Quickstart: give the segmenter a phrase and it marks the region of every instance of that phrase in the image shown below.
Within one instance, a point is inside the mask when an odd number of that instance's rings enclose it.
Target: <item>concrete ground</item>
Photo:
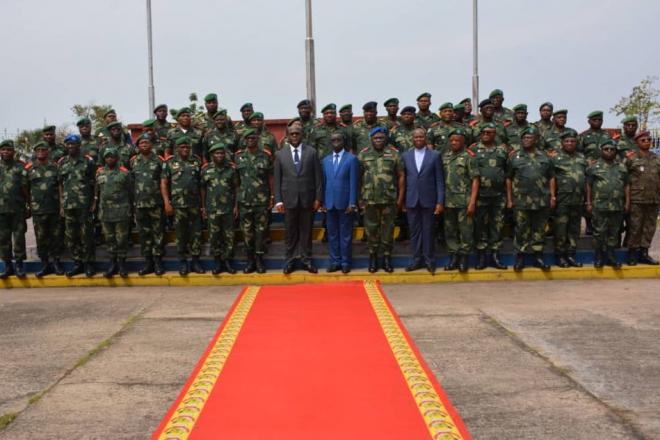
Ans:
[[[660,280],[616,281],[594,281],[514,282],[384,286],[385,292],[475,439],[660,439]],[[147,439],[173,402],[240,290],[233,287],[197,287],[189,288],[21,289],[0,291],[0,427],[0,440],[79,439]]]

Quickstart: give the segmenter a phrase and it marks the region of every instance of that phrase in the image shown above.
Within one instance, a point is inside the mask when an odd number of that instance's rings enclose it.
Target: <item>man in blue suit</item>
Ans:
[[[359,163],[357,157],[345,151],[345,139],[342,133],[336,132],[331,135],[330,140],[333,153],[325,157],[322,164],[325,185],[324,210],[327,214],[327,225],[330,256],[330,265],[326,272],[336,272],[340,270],[345,274],[350,273],[352,260],[352,240],[358,188],[359,172]]]
[[[411,245],[413,253],[412,263],[404,270],[413,271],[425,267],[431,273],[435,273],[435,261],[434,246],[435,226],[434,215],[442,214],[444,202],[444,174],[441,153],[427,148],[425,131],[417,128],[413,133],[413,148],[403,153],[402,157],[406,170],[406,191],[405,206],[401,208],[406,211],[410,230]]]

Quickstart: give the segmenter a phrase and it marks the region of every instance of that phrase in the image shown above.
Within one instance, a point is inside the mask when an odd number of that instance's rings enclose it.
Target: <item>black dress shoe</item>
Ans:
[[[412,262],[409,266],[408,265],[405,269],[406,272],[409,272],[418,270],[424,267],[424,266],[421,261],[414,261],[416,262]]]
[[[572,254],[566,254],[565,257],[566,262],[568,263],[570,267],[583,267],[582,263],[578,262],[575,258],[575,254],[571,253]]]
[[[570,267],[570,265],[563,254],[556,254],[555,257],[555,261],[557,266],[561,268],[566,268]]]
[[[550,265],[547,264],[543,259],[542,252],[534,252],[533,267],[538,268],[545,271],[550,269]]]
[[[351,272],[351,268],[349,267],[342,267],[341,271],[343,274],[347,274]]]
[[[310,273],[314,274],[318,273],[318,270],[310,263],[306,263],[308,264],[303,264],[303,270],[305,270]]]
[[[491,250],[491,256],[489,264],[489,268],[490,267],[500,270],[506,270],[508,267],[500,261],[499,252],[496,250]]]
[[[96,273],[93,263],[89,262],[91,263],[84,263],[85,275],[88,277],[93,277]]]
[[[287,264],[283,270],[284,275],[285,274],[289,274],[295,271],[295,266],[292,264]]]
[[[436,270],[436,268],[435,264],[431,263],[426,265],[426,268],[429,273],[434,274]]]
[[[341,266],[337,265],[332,265],[327,268],[327,272],[330,273],[337,272],[341,270],[342,269]]]
[[[44,259],[43,261],[42,259],[42,266],[41,270],[34,275],[38,278],[42,278],[42,277],[53,273],[53,268],[48,259]]]
[[[82,261],[78,260],[79,261],[75,261],[74,267],[69,271],[65,273],[67,277],[71,277],[80,274],[84,273],[84,267]]]

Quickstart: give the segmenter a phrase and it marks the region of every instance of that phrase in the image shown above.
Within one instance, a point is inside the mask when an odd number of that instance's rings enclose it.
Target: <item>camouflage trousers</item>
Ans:
[[[658,214],[660,206],[656,204],[636,203],[631,203],[630,213],[628,215],[626,239],[628,248],[650,248],[656,229]]]
[[[384,256],[392,255],[394,239],[395,220],[397,213],[396,205],[392,204],[371,204],[364,207],[364,229],[367,236],[367,242],[370,254],[378,254],[380,250]]]
[[[89,208],[77,208],[75,209],[65,209],[65,241],[73,260],[88,263],[93,262],[95,258],[95,249],[94,230],[92,218],[92,213],[89,212]]]
[[[619,242],[621,225],[625,216],[622,211],[595,211],[593,214],[592,226],[593,224],[593,244],[595,250],[603,250],[606,246],[613,248],[617,246]]]
[[[529,246],[535,252],[541,252],[544,246],[545,232],[549,214],[549,210],[544,208],[533,210],[515,208],[514,213],[515,226],[514,233],[514,251],[517,253],[523,253]]]
[[[233,260],[234,256],[234,238],[235,234],[234,223],[234,217],[232,212],[224,213],[208,212],[208,220],[210,235],[210,240],[211,252],[214,257],[220,257],[224,260]]]
[[[556,254],[572,253],[576,252],[580,233],[582,214],[582,206],[576,205],[557,204],[554,213],[554,248]]]
[[[27,230],[27,224],[22,210],[17,213],[4,213],[0,214],[0,256],[3,261],[11,261],[13,252],[14,260],[23,262],[27,257],[26,250],[25,234]],[[12,237],[13,239],[13,247],[12,244]]]
[[[130,232],[130,219],[111,222],[106,221],[102,221],[102,226],[108,250],[112,258],[125,258],[128,251],[128,244]]]
[[[506,196],[496,197],[488,197],[478,198],[474,222],[475,226],[474,232],[476,249],[480,250],[484,250],[488,248],[492,250],[500,250],[503,245],[503,231],[505,218]]]
[[[38,257],[42,260],[53,258],[57,259],[61,257],[62,247],[61,237],[62,233],[62,221],[58,212],[53,213],[33,214],[33,224],[37,247],[37,251]]]
[[[447,249],[449,253],[461,255],[469,255],[472,251],[474,244],[474,238],[473,234],[474,228],[474,216],[468,215],[466,206],[457,208],[444,208],[444,218],[445,240]]]
[[[187,260],[191,255],[196,257],[201,255],[202,225],[202,217],[199,207],[188,207],[186,208],[175,208],[174,211],[175,228],[177,240],[177,253],[179,260]]]
[[[163,252],[164,238],[164,216],[162,206],[154,206],[156,207],[137,208],[135,215],[141,243],[141,254],[145,257],[162,256]]]
[[[266,253],[266,245],[265,240],[267,236],[269,216],[269,211],[266,205],[251,205],[239,204],[240,229],[243,233],[246,253],[254,253],[262,255]]]

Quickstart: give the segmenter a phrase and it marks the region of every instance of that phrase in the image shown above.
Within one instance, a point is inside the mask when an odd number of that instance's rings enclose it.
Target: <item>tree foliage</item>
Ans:
[[[633,87],[631,94],[627,97],[622,97],[619,102],[609,110],[619,115],[632,116],[637,116],[641,129],[645,129],[659,120],[660,120],[660,90],[654,87],[658,77],[656,76],[648,76],[641,81],[639,85]]]
[[[91,101],[85,105],[80,104],[76,104],[71,107],[73,114],[77,119],[83,117],[88,117],[92,122],[93,127],[97,127],[105,125],[103,114],[112,108],[111,104],[106,105],[104,104],[97,104],[93,101]]]

